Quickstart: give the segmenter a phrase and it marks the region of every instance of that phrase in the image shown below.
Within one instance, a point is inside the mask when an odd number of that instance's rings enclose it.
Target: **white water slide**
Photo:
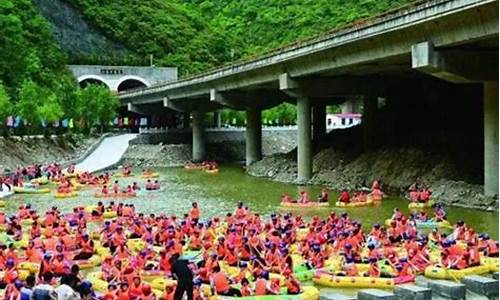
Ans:
[[[129,145],[129,141],[135,138],[137,134],[121,134],[123,135],[114,136],[105,138],[95,150],[86,158],[80,163],[75,166],[76,170],[80,171],[84,171],[95,172],[103,169],[113,165],[119,162]]]

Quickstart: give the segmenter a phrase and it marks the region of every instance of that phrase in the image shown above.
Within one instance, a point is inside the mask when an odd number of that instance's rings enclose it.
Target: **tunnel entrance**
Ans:
[[[83,80],[79,82],[79,84],[81,88],[85,88],[90,85],[98,85],[109,88],[106,83],[101,80],[93,78],[90,78]]]
[[[132,89],[143,87],[146,87],[146,84],[138,80],[134,79],[128,79],[126,80],[125,80],[118,85],[117,90],[119,92]]]

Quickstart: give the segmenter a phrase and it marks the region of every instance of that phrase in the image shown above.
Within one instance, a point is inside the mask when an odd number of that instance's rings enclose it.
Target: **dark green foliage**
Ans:
[[[401,5],[411,1],[409,0],[243,0],[71,0],[65,0],[80,9],[88,21],[114,40],[121,43],[134,53],[124,61],[116,61],[117,65],[122,63],[149,64],[148,55],[153,54],[156,59],[155,64],[159,66],[178,66],[181,76],[191,75],[238,59],[250,57],[275,48],[331,30],[357,19],[364,18]],[[81,59],[99,64],[99,57]],[[109,61],[108,57],[102,60]]]
[[[117,107],[117,99],[107,91],[93,91],[94,98],[91,104],[81,100],[85,94],[79,91],[78,85],[66,67],[67,63],[67,56],[59,47],[55,41],[50,27],[46,20],[40,16],[34,4],[29,0],[1,0],[0,6],[0,127],[5,127],[5,118],[11,114],[21,117],[32,125],[31,132],[36,132],[41,124],[41,120],[48,124],[63,118],[86,118],[89,114],[108,121],[115,114]]]

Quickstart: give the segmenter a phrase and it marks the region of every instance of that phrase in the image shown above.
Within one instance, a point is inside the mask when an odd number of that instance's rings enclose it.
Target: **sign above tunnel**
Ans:
[[[86,86],[89,84],[99,84],[107,86],[114,92],[141,87],[154,85],[163,82],[174,81],[178,79],[178,69],[174,67],[134,66],[115,66],[93,65],[68,65],[69,69],[82,87]]]

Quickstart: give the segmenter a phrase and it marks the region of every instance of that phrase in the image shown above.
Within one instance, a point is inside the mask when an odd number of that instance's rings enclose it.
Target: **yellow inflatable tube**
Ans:
[[[335,204],[335,206],[340,207],[360,207],[372,205],[375,202],[371,201],[373,200],[367,199],[367,201],[361,202],[352,202],[346,203],[338,201]]]
[[[483,264],[489,266],[490,270],[490,272],[498,272],[499,270],[499,258],[497,257],[490,257],[482,256],[481,259],[481,264]]]
[[[430,200],[430,201],[422,203],[420,202],[412,202],[408,204],[408,208],[411,209],[418,209],[432,207],[434,205],[434,201]]]
[[[394,288],[396,284],[399,284],[395,278],[379,278],[367,277],[355,276],[357,277],[331,275],[324,273],[319,275],[317,273],[313,278],[313,282],[316,284],[328,287],[339,288],[382,288],[380,289],[389,288]],[[409,282],[413,279],[409,278],[403,282]]]
[[[460,270],[448,269],[436,266],[430,266],[426,268],[424,273],[426,277],[437,279],[459,280],[466,276],[471,275],[485,274],[490,272],[490,265],[478,265],[480,266],[471,267]]]
[[[235,299],[241,299],[264,300],[319,300],[319,291],[316,287],[312,286],[303,286],[301,294],[294,295],[290,295],[286,294],[286,290],[284,289],[281,291],[285,294],[273,295],[253,296],[237,298],[233,297],[222,296],[216,295],[209,297],[210,300]]]
[[[59,199],[66,198],[76,197],[79,194],[75,192],[63,193],[56,192],[54,195],[54,197]]]

